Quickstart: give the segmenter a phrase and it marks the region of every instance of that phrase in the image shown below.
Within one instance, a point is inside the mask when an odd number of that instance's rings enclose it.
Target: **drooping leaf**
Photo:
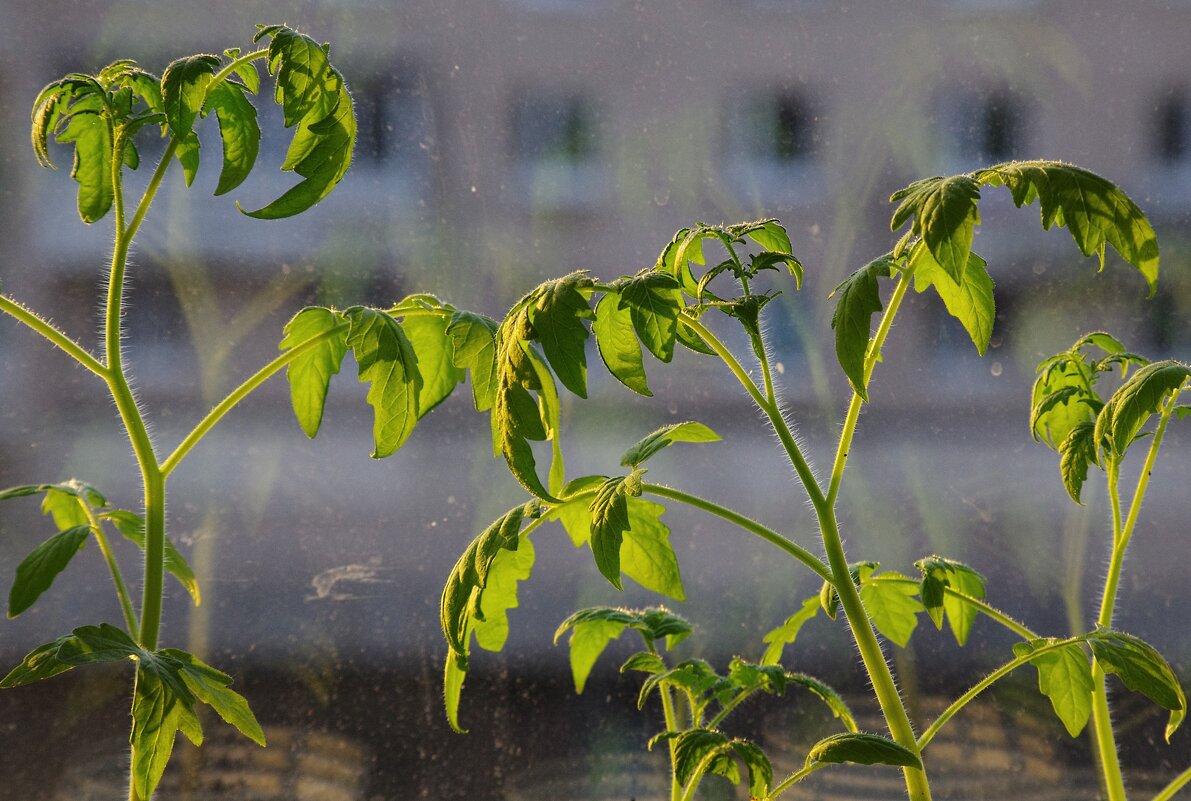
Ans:
[[[418,369],[423,381],[418,398],[418,418],[422,418],[450,395],[456,386],[464,380],[465,372],[455,365],[451,339],[447,334],[448,319],[438,316],[406,316],[401,322],[401,326],[408,338],[414,351],[417,355]]]
[[[627,280],[619,285],[620,298],[619,307],[628,309],[633,326],[640,340],[653,355],[663,362],[668,362],[672,359],[677,336],[678,316],[682,307],[682,293],[677,281],[665,273],[652,271]]]
[[[867,733],[841,733],[821,740],[813,746],[805,762],[809,766],[815,763],[829,763],[833,764],[852,763],[867,765],[886,765],[922,769],[921,759],[914,752],[890,739],[879,735]]]
[[[1039,201],[1042,226],[1047,229],[1056,224],[1067,228],[1084,256],[1097,255],[1103,268],[1106,245],[1110,245],[1142,274],[1149,286],[1151,297],[1155,291],[1159,265],[1158,245],[1154,231],[1138,207],[1115,185],[1093,173],[1075,166],[1052,161],[1027,161],[1002,164],[974,173],[977,183],[994,186],[1003,185],[1010,190],[1015,204],[1020,207]]]
[[[212,78],[220,66],[220,58],[206,53],[180,58],[170,63],[163,72],[161,80],[161,91],[164,111],[170,131],[179,140],[185,140],[192,131],[194,122],[203,107]]]
[[[574,623],[567,621],[555,633],[555,644],[566,630],[572,630],[569,641],[570,653],[570,664],[576,692],[581,694],[594,665],[609,643],[618,638],[630,621],[615,618],[631,617],[622,610],[604,610],[609,613],[620,612],[619,616],[608,615],[598,616],[593,615]]]
[[[467,660],[464,656],[449,650],[445,660],[444,671],[444,702],[446,715],[450,726],[457,733],[467,733],[459,724],[459,707],[463,684],[466,678],[467,668]]]
[[[223,147],[223,164],[214,195],[222,195],[239,186],[247,177],[254,167],[259,150],[260,134],[256,109],[244,94],[245,89],[236,83],[225,81],[211,87],[203,112],[205,116],[214,110],[218,121]]]
[[[628,476],[620,476],[607,479],[598,489],[589,507],[592,517],[590,545],[599,571],[616,589],[622,589],[620,554],[624,535],[631,525],[628,509],[628,498],[640,494],[640,479],[639,472],[635,471]]]
[[[45,86],[35,100],[31,114],[31,140],[39,165],[54,168],[48,152],[48,137],[52,134],[57,135],[63,125],[73,113],[84,111],[99,113],[103,107],[104,88],[93,77],[82,75],[69,75]]]
[[[975,227],[980,221],[977,203],[980,197],[979,183],[970,176],[961,175],[948,177],[936,177],[919,180],[891,195],[890,202],[902,201],[894,213],[891,223],[891,230],[896,231],[912,218],[910,234],[920,237],[938,265],[958,286],[963,286]]]
[[[1153,646],[1134,636],[1107,629],[1100,629],[1088,636],[1088,642],[1099,666],[1104,672],[1117,675],[1129,689],[1144,694],[1157,705],[1171,711],[1165,734],[1167,743],[1184,720],[1187,709],[1187,701],[1183,690],[1171,667]]]
[[[279,349],[283,351],[297,347],[317,337],[322,337],[318,343],[308,348],[287,365],[286,373],[290,386],[292,407],[300,425],[307,436],[313,438],[321,425],[329,383],[332,376],[338,373],[347,350],[347,328],[342,317],[332,310],[321,307],[307,307],[298,312],[286,325]]]
[[[370,385],[367,400],[374,409],[374,458],[381,458],[392,454],[407,440],[417,421],[418,400],[423,384],[414,350],[399,323],[383,311],[357,306],[346,310],[343,315],[350,323],[345,345],[351,348],[358,365],[359,380]]]
[[[196,133],[192,131],[185,136],[179,139],[175,152],[177,158],[183,169],[184,180],[187,187],[192,185],[200,165],[201,145]]]
[[[1096,420],[1094,435],[1096,444],[1105,442],[1107,437],[1115,454],[1122,455],[1151,415],[1160,411],[1163,404],[1170,394],[1184,385],[1191,376],[1191,366],[1172,360],[1164,360],[1147,365],[1136,371],[1111,397],[1100,412]]]
[[[606,476],[593,475],[576,478],[567,483],[558,494],[565,500],[551,509],[547,518],[558,520],[562,524],[575,547],[580,547],[589,541],[591,533],[591,516],[590,503],[594,490],[607,480]]]
[[[537,474],[536,461],[528,440],[545,440],[549,436],[541,418],[538,405],[521,385],[502,382],[498,389],[492,411],[493,425],[496,444],[514,477],[531,493],[541,499],[552,503],[557,501],[541,482]]]
[[[458,310],[453,313],[445,331],[452,341],[452,359],[455,367],[469,370],[474,403],[476,411],[484,411],[491,408],[496,397],[498,375],[497,368],[496,334],[499,324],[492,318],[466,311]]]
[[[343,177],[351,163],[357,128],[352,100],[340,74],[329,62],[326,49],[310,38],[283,26],[266,26],[259,29],[256,40],[270,36],[269,69],[277,78],[275,98],[282,107],[286,127],[297,126],[282,169],[294,171],[304,179],[275,200],[258,210],[243,213],[262,219],[275,219],[295,215],[312,206],[328,194]]]
[[[535,558],[534,544],[527,538],[522,538],[515,550],[499,550],[490,565],[480,604],[480,614],[475,617],[473,626],[478,646],[490,651],[501,651],[507,639],[509,627],[508,610],[518,607],[517,583],[530,578]]]
[[[1060,469],[1064,486],[1076,504],[1081,504],[1081,489],[1087,478],[1088,466],[1097,460],[1097,450],[1094,438],[1095,426],[1090,422],[1081,422],[1073,428],[1059,446],[1060,457]]]
[[[1069,643],[1040,654],[1029,661],[1038,669],[1039,690],[1050,699],[1053,709],[1072,737],[1078,736],[1089,720],[1092,709],[1092,694],[1094,686],[1091,667],[1087,655],[1078,643]],[[1015,644],[1013,650],[1019,658],[1058,642],[1052,638]]]
[[[1083,365],[1077,363],[1076,359],[1082,361],[1082,357],[1065,354],[1063,358],[1041,365],[1032,391],[1031,432],[1035,439],[1043,442],[1056,449],[1077,425],[1094,422],[1098,409],[1099,399],[1088,392]]]
[[[180,694],[164,680],[161,675],[145,664],[138,668],[132,712],[133,721],[131,739],[133,750],[132,775],[135,789],[140,798],[151,799],[172,753],[177,730],[185,728],[193,732],[193,700]]]
[[[780,663],[785,646],[794,643],[803,625],[816,617],[821,606],[819,597],[815,596],[804,600],[801,609],[786,619],[782,625],[766,634],[762,641],[768,644],[760,663],[766,665],[776,665]]]
[[[752,742],[738,738],[730,740],[720,732],[714,730],[695,728],[683,732],[676,737],[674,755],[676,776],[681,784],[685,784],[691,780],[698,769],[703,765],[704,775],[719,775],[734,783],[740,783],[741,777],[737,760],[744,764],[749,772],[750,797],[763,798],[767,796],[772,782],[772,768],[763,751]]]
[[[719,441],[721,437],[704,424],[692,421],[687,421],[662,427],[643,438],[626,451],[619,461],[621,465],[635,468],[667,446],[675,442],[701,443]]]
[[[0,682],[0,688],[9,688],[21,686],[49,678],[71,669],[76,666],[59,660],[57,655],[60,647],[74,636],[67,635],[52,642],[39,646],[25,656],[21,663],[11,670]]]
[[[746,223],[728,227],[730,232],[738,236],[745,236],[757,243],[765,250],[787,255],[791,253],[791,243],[788,233],[778,220],[773,218]]]
[[[647,385],[640,343],[635,333],[630,309],[621,306],[619,292],[609,292],[604,295],[596,306],[592,328],[600,355],[610,373],[619,381],[631,390],[648,397],[653,396]]]
[[[937,628],[941,628],[945,616],[958,644],[962,646],[966,644],[971,628],[979,614],[978,610],[965,600],[945,593],[947,587],[979,600],[985,599],[985,580],[982,575],[963,563],[933,555],[914,564],[921,570],[920,597],[922,603]]]
[[[25,611],[50,587],[57,576],[69,563],[74,556],[85,544],[90,532],[90,525],[80,525],[61,531],[37,546],[18,566],[10,592],[8,606],[8,617],[13,618]]]
[[[896,263],[892,255],[888,254],[873,261],[854,273],[834,290],[833,294],[838,296],[830,325],[835,332],[835,348],[838,361],[853,388],[867,402],[867,387],[865,377],[865,360],[869,344],[872,315],[883,310],[877,278],[891,275]]]
[[[858,726],[849,708],[841,696],[831,687],[817,678],[801,673],[790,673],[786,675],[788,681],[806,688],[826,704],[835,718],[839,719],[848,732],[858,732]]]
[[[925,245],[918,245],[909,259],[914,273],[915,289],[920,293],[933,286],[950,314],[964,326],[981,356],[985,354],[991,335],[995,319],[994,284],[986,269],[986,261],[976,254],[969,252],[963,283],[959,284],[939,265]]]
[[[670,530],[660,519],[665,510],[664,506],[641,498],[629,497],[627,503],[628,528],[623,534],[620,550],[620,570],[643,587],[679,601],[685,600],[685,593],[676,556],[669,540]]]
[[[881,634],[901,647],[906,647],[917,624],[917,613],[925,609],[916,597],[919,590],[916,584],[888,581],[867,580],[862,572],[861,598],[873,624]],[[900,574],[888,572],[881,575],[903,578]]]
[[[164,541],[164,569],[173,576],[188,592],[196,606],[201,605],[201,594],[197,579],[189,563],[167,535]],[[100,513],[100,518],[110,521],[125,538],[135,543],[143,551],[145,547],[145,526],[143,517],[128,510],[116,509]]]
[[[113,145],[111,123],[100,112],[80,111],[70,116],[65,128],[56,136],[59,143],[73,143],[75,147],[71,177],[79,184],[78,197],[78,211],[84,223],[94,223],[106,215],[114,199],[112,168]]]
[[[200,701],[210,706],[222,720],[262,747],[266,745],[265,735],[259,723],[250,709],[246,699],[231,689],[232,680],[230,676],[206,664],[187,652],[175,649],[164,649],[158,654],[176,662],[179,675],[191,693]]]
[[[593,286],[593,280],[583,272],[576,272],[542,285],[534,294],[534,300],[528,309],[529,317],[546,358],[563,385],[580,397],[586,398],[586,366],[585,342],[589,334],[582,321],[593,316],[586,297],[579,291]]]

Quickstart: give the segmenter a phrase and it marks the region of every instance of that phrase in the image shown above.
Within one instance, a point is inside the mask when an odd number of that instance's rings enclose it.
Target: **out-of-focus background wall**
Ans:
[[[1164,275],[1155,299],[1115,255],[1101,275],[1061,231],[1040,232],[1035,209],[1016,211],[1004,190],[987,190],[975,245],[997,282],[998,317],[989,354],[980,360],[959,325],[925,297],[911,296],[874,382],[841,502],[850,550],[904,570],[932,551],[968,561],[990,577],[990,598],[1048,633],[1065,633],[1081,603],[1086,614],[1106,554],[1103,492],[1076,509],[1061,488],[1055,455],[1030,441],[1027,412],[1034,365],[1090,329],[1107,329],[1147,356],[1191,359],[1191,4],[1174,0],[930,0],[833,3],[810,0],[493,0],[149,3],[6,0],[0,11],[0,286],[92,346],[110,231],[78,222],[66,148],[53,149],[58,174],[38,169],[28,142],[28,108],[46,81],[131,56],[156,73],[177,55],[249,45],[254,23],[283,21],[327,42],[355,97],[361,130],[352,169],[331,197],[295,221],[258,222],[239,215],[228,198],[212,198],[218,160],[214,125],[199,131],[210,145],[193,189],[171,173],[140,237],[130,271],[127,353],[158,444],[169,450],[211,405],[275,353],[282,323],[306,302],[385,305],[419,290],[496,317],[537,281],[581,268],[608,279],[648,266],[679,226],[776,216],[786,224],[808,280],[767,309],[788,407],[817,464],[827,464],[846,402],[831,348],[828,294],[848,273],[890,248],[888,194],[914,179],[1024,157],[1063,159],[1100,172],[1126,189],[1156,225]],[[237,409],[171,479],[170,531],[197,569],[206,599],[196,610],[178,589],[168,603],[165,639],[259,678],[263,720],[309,711],[325,728],[365,742],[362,797],[514,797],[501,756],[524,756],[513,730],[521,695],[553,698],[541,708],[589,715],[567,696],[564,654],[548,637],[569,610],[593,603],[653,603],[643,591],[617,595],[557,531],[538,537],[539,564],[513,617],[512,656],[476,657],[468,713],[493,762],[452,783],[467,747],[445,737],[438,707],[438,596],[446,573],[472,536],[523,494],[491,457],[485,420],[472,414],[464,392],[434,412],[394,458],[370,461],[369,410],[349,365],[334,383],[322,433],[308,442],[291,417],[283,379]],[[770,437],[729,375],[687,354],[675,366],[647,365],[657,398],[646,404],[593,367],[593,400],[564,408],[572,471],[611,472],[622,449],[658,425],[691,418],[710,422],[729,440],[659,460],[651,476],[710,494],[817,548],[812,517]],[[136,505],[137,473],[102,386],[11,321],[0,322],[0,485],[83,477],[120,505]],[[716,658],[759,651],[755,635],[776,625],[816,588],[813,578],[700,516],[674,514],[671,525],[691,600],[682,609],[702,630],[696,652]],[[1191,671],[1187,586],[1187,435],[1173,430],[1131,555],[1120,626],[1161,643],[1183,677]],[[80,559],[30,613],[0,629],[3,664],[70,627],[119,617],[100,567]],[[960,686],[1006,653],[1006,640],[988,632],[962,652],[930,638],[895,657],[926,688]],[[863,690],[842,630],[821,624],[793,659]],[[49,532],[33,504],[0,509],[0,577]],[[11,754],[37,710],[5,692],[0,740]],[[263,169],[233,195],[248,208],[279,193],[290,177]],[[280,166],[287,140],[275,109],[262,102],[264,166]],[[60,774],[46,754],[9,765],[15,777]],[[434,745],[405,752],[413,728]]]

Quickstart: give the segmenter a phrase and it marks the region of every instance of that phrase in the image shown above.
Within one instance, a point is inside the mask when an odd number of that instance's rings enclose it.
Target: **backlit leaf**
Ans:
[[[638,473],[606,479],[598,489],[590,505],[592,519],[590,545],[599,571],[616,589],[622,589],[620,555],[623,538],[631,524],[628,512],[628,497],[640,494],[640,480]]]
[[[489,410],[494,403],[497,387],[496,334],[499,324],[490,318],[467,311],[457,310],[453,314],[445,331],[452,341],[452,359],[455,366],[469,371],[472,387],[474,404],[477,411]]]
[[[896,262],[890,254],[875,260],[854,273],[832,292],[838,297],[831,321],[831,326],[835,332],[835,348],[838,361],[853,388],[864,401],[868,399],[865,377],[865,360],[869,344],[872,315],[883,310],[877,278],[890,276],[895,268]]]
[[[243,697],[231,689],[232,680],[230,676],[204,663],[189,653],[175,649],[164,649],[158,653],[176,662],[179,675],[192,694],[200,701],[211,707],[222,720],[262,747],[266,745],[264,732]]]
[[[1165,400],[1175,391],[1182,387],[1191,376],[1191,366],[1172,360],[1164,360],[1147,365],[1136,371],[1111,397],[1097,417],[1094,435],[1096,444],[1104,442],[1108,437],[1115,454],[1122,455],[1151,415],[1160,411]]]
[[[527,538],[521,538],[515,550],[499,550],[490,565],[480,604],[480,613],[473,622],[477,644],[489,651],[501,651],[507,639],[509,627],[508,610],[518,607],[517,583],[530,578],[535,558],[534,544]]]
[[[704,424],[692,421],[688,421],[665,426],[651,433],[636,443],[621,457],[620,464],[624,466],[637,467],[665,447],[675,442],[701,443],[719,441],[721,437]]]
[[[372,458],[381,458],[392,454],[406,441],[417,421],[418,399],[423,383],[418,367],[416,354],[401,327],[392,317],[381,311],[358,306],[347,309],[343,315],[351,322],[345,345],[352,350],[358,365],[359,380],[370,385],[367,400],[374,408],[374,432],[375,448]]]
[[[938,263],[924,245],[918,245],[910,259],[915,279],[915,289],[920,293],[933,286],[945,305],[949,314],[959,320],[973,341],[980,355],[984,355],[990,340],[995,318],[994,284],[986,269],[986,261],[970,251],[962,285],[957,283]]]
[[[621,571],[645,588],[680,601],[685,600],[685,593],[677,560],[673,548],[669,542],[670,530],[660,519],[666,508],[659,504],[639,498],[629,497],[627,503],[628,528],[623,534],[619,558]]]
[[[151,798],[161,778],[172,752],[177,731],[185,725],[187,716],[193,716],[190,699],[181,696],[165,682],[159,674],[143,665],[137,672],[132,714],[133,720],[131,739],[133,750],[132,775],[135,789],[140,798],[147,799]]]
[[[279,345],[280,350],[292,349],[318,336],[323,339],[290,362],[285,372],[289,381],[292,407],[300,425],[307,436],[312,438],[317,434],[323,417],[326,397],[331,377],[339,372],[347,347],[347,329],[341,316],[330,309],[319,307],[307,307],[296,314],[284,327],[284,336]]]
[[[1115,185],[1095,174],[1072,165],[1051,161],[1027,161],[1002,164],[974,173],[974,179],[981,184],[1007,186],[1018,208],[1039,201],[1042,226],[1047,229],[1056,224],[1067,227],[1080,250],[1086,256],[1097,255],[1103,268],[1106,245],[1110,245],[1141,273],[1153,294],[1156,288],[1159,264],[1158,244],[1154,231],[1138,207]]]
[[[582,621],[572,626],[569,642],[570,652],[570,664],[576,692],[582,694],[587,680],[595,663],[610,642],[618,638],[627,625],[624,621],[597,618]],[[555,642],[564,629],[561,628],[555,638]]]
[[[1072,737],[1078,736],[1089,720],[1092,709],[1092,694],[1094,686],[1090,662],[1084,650],[1076,643],[1069,643],[1040,654],[1029,661],[1038,669],[1039,690],[1050,699],[1053,709]],[[1014,652],[1019,658],[1057,641],[1051,639],[1041,639],[1014,645]]]
[[[835,718],[839,719],[847,730],[854,733],[858,731],[856,722],[849,708],[840,695],[831,687],[817,678],[801,673],[789,673],[786,678],[788,682],[802,686],[810,691],[826,704]]]
[[[803,625],[813,619],[821,607],[819,596],[815,596],[805,600],[800,610],[787,618],[783,624],[767,633],[762,640],[768,644],[760,663],[766,665],[775,665],[780,663],[785,646],[794,643]]]
[[[647,385],[640,343],[635,333],[630,309],[620,306],[620,293],[608,292],[597,304],[592,328],[600,355],[610,373],[619,381],[631,390],[648,397],[653,396]]]
[[[197,579],[189,563],[167,535],[164,540],[164,569],[176,578],[189,594],[196,606],[201,604],[201,594]],[[145,533],[144,519],[139,515],[127,510],[115,509],[99,514],[100,518],[110,521],[125,538],[133,542],[143,551],[145,546]]]
[[[534,300],[528,309],[529,317],[546,358],[563,385],[578,396],[586,398],[586,365],[585,342],[589,334],[582,321],[593,316],[587,300],[579,290],[592,286],[593,280],[581,271],[541,285],[534,293]]]
[[[1092,422],[1081,422],[1074,427],[1059,446],[1060,457],[1060,469],[1064,486],[1074,501],[1081,504],[1081,489],[1087,478],[1088,466],[1097,460],[1097,450],[1094,437],[1095,427]]]
[[[464,380],[465,374],[463,370],[455,366],[451,340],[447,334],[448,319],[440,316],[417,315],[403,317],[401,326],[408,338],[417,357],[418,371],[423,380],[418,399],[418,418],[422,418],[450,395],[458,384]]]
[[[917,625],[917,614],[925,609],[916,597],[919,590],[916,584],[887,581],[866,580],[862,579],[860,594],[861,598],[873,624],[882,635],[903,648],[907,645],[913,632]],[[900,574],[889,572],[881,575],[900,577]]]
[[[215,112],[218,121],[223,147],[223,165],[214,195],[222,195],[239,186],[250,173],[255,164],[259,149],[260,135],[256,109],[245,96],[245,89],[238,84],[224,81],[211,88],[203,114]]]
[[[912,218],[911,233],[921,239],[942,270],[960,287],[964,282],[975,227],[980,221],[977,203],[980,196],[979,183],[970,176],[935,177],[919,180],[891,195],[890,202],[902,201],[892,217],[891,230],[895,231]]]
[[[161,80],[163,107],[171,133],[179,140],[186,139],[191,132],[196,118],[202,109],[207,96],[207,90],[215,73],[220,68],[220,59],[215,55],[199,54],[178,59],[170,63],[163,72]]]
[[[112,169],[113,141],[110,121],[97,112],[79,112],[71,116],[65,127],[57,137],[59,143],[71,143],[75,145],[74,159],[71,176],[79,185],[78,196],[78,210],[83,221],[89,224],[101,219],[111,207],[114,196]]]
[[[667,274],[655,271],[646,273],[626,281],[619,286],[620,296],[619,307],[629,309],[631,320],[640,340],[653,355],[663,362],[668,362],[672,359],[677,335],[678,315],[682,307],[682,293],[677,282]]]

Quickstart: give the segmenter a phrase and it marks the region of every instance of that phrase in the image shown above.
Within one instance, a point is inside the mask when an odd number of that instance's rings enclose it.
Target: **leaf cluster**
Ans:
[[[260,91],[260,75],[254,62],[265,57],[269,71],[276,77],[275,100],[283,108],[285,126],[296,128],[282,168],[304,179],[261,209],[244,212],[252,217],[274,219],[300,214],[326,196],[343,177],[350,165],[357,129],[353,106],[342,76],[328,59],[329,48],[283,25],[259,26],[254,41],[269,39],[269,49],[245,55],[233,48],[219,55],[198,54],[176,59],[167,66],[159,79],[130,60],[115,61],[94,75],[71,73],[43,88],[35,100],[31,116],[31,140],[39,164],[52,168],[48,140],[74,145],[72,176],[78,184],[78,210],[83,221],[90,224],[104,217],[113,205],[122,168],[137,169],[141,163],[136,141],[142,131],[156,127],[183,169],[186,184],[191,185],[199,167],[201,144],[195,124],[213,114],[217,119],[222,150],[222,165],[215,194],[220,196],[240,186],[252,171],[258,158],[261,133],[252,96]]]

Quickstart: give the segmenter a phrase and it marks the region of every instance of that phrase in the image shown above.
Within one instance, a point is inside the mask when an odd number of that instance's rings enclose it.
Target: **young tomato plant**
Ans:
[[[418,418],[470,375],[475,409],[490,415],[493,450],[529,494],[474,539],[448,576],[441,599],[441,624],[446,639],[445,696],[448,721],[459,730],[459,702],[474,642],[487,651],[503,649],[518,588],[535,566],[532,536],[543,525],[560,522],[574,544],[589,547],[598,571],[618,590],[626,575],[648,589],[678,600],[686,598],[662,503],[691,505],[767,542],[824,582],[814,598],[788,600],[793,615],[763,638],[769,645],[760,662],[734,661],[724,676],[702,662],[669,663],[657,644],[674,645],[690,628],[665,610],[588,609],[566,620],[577,689],[606,643],[627,629],[639,631],[647,647],[624,666],[647,674],[641,702],[658,697],[671,761],[671,801],[690,799],[704,776],[714,773],[738,780],[747,767],[753,797],[777,798],[815,771],[842,762],[898,766],[913,801],[929,800],[929,743],[971,699],[1017,668],[1030,663],[1072,735],[1091,717],[1102,771],[1115,799],[1125,797],[1106,704],[1105,675],[1112,674],[1171,712],[1169,734],[1181,723],[1187,701],[1170,667],[1151,645],[1110,627],[1122,556],[1133,530],[1154,458],[1191,368],[1175,361],[1142,366],[1105,402],[1095,394],[1095,380],[1113,367],[1144,364],[1105,334],[1094,334],[1044,365],[1035,394],[1034,431],[1061,451],[1064,480],[1076,496],[1090,464],[1105,467],[1113,500],[1114,546],[1102,610],[1094,628],[1075,637],[1044,638],[987,602],[985,580],[977,570],[952,559],[931,555],[916,562],[913,577],[846,554],[835,509],[872,376],[907,292],[935,292],[983,355],[995,321],[994,288],[985,260],[970,250],[983,189],[1004,186],[1018,207],[1040,204],[1042,227],[1066,226],[1080,252],[1103,262],[1109,245],[1139,272],[1152,293],[1158,277],[1158,249],[1153,229],[1135,204],[1107,179],[1058,161],[1005,163],[966,174],[920,180],[893,195],[892,230],[907,228],[890,252],[864,265],[834,290],[834,351],[851,390],[829,474],[817,476],[782,412],[762,316],[777,291],[755,291],[762,271],[776,271],[799,289],[805,272],[777,220],[683,228],[671,239],[652,268],[603,283],[582,270],[544,283],[517,301],[501,322],[419,294],[385,309],[306,308],[289,323],[286,344],[324,340],[293,358],[289,373],[295,411],[308,435],[316,433],[329,381],[347,350],[353,350],[375,411],[376,455],[390,454],[408,438]],[[680,346],[719,360],[770,424],[818,519],[819,543],[800,543],[708,498],[646,480],[644,463],[674,443],[716,441],[715,431],[697,421],[666,426],[632,445],[609,475],[566,476],[558,384],[581,398],[587,397],[587,340],[593,336],[604,366],[630,391],[649,396],[644,353],[669,363]],[[718,726],[741,699],[758,692],[777,693],[799,678],[779,667],[784,649],[819,612],[846,620],[888,731],[859,733],[841,706],[835,709],[845,730],[814,745],[803,764],[779,781],[758,745],[723,734]],[[939,629],[946,622],[960,646],[967,642],[977,618],[986,617],[1022,639],[1007,662],[965,693],[919,734],[915,732],[879,638],[906,645],[923,611]],[[1122,520],[1118,488],[1121,458],[1154,416],[1158,421],[1133,502]],[[757,368],[751,372],[708,322],[721,314],[742,328]],[[1165,801],[1191,779],[1188,769],[1156,797]],[[825,684],[801,681],[827,699],[837,698]],[[1084,352],[1096,346],[1109,354],[1093,361]],[[723,254],[712,260],[708,244]]]
[[[84,664],[131,661],[135,671],[132,709],[130,800],[148,801],[159,783],[179,731],[198,746],[204,737],[196,709],[201,702],[253,741],[265,745],[265,735],[244,698],[230,688],[233,679],[183,650],[159,647],[165,571],[177,578],[198,604],[200,595],[193,571],[166,535],[166,489],[168,477],[211,428],[239,401],[298,356],[321,346],[321,338],[299,344],[257,373],[216,406],[173,451],[164,455],[150,437],[143,408],[132,391],[123,352],[125,276],[129,251],[168,170],[179,164],[189,186],[199,166],[200,141],[196,127],[204,117],[216,117],[223,158],[216,195],[233,191],[250,175],[257,161],[260,133],[253,101],[261,85],[260,61],[275,80],[274,96],[293,135],[282,169],[295,172],[302,179],[270,204],[244,214],[263,219],[285,218],[307,210],[330,192],[349,168],[356,132],[354,109],[341,73],[328,61],[328,47],[282,25],[260,26],[254,38],[260,49],[188,56],[170,63],[159,79],[129,60],[117,61],[93,75],[71,73],[45,87],[34,102],[31,139],[40,164],[52,167],[49,139],[74,146],[72,177],[78,184],[78,212],[86,224],[112,215],[114,238],[104,311],[102,352],[97,356],[21,303],[0,294],[0,309],[59,348],[107,385],[139,465],[144,493],[140,511],[112,507],[98,488],[77,480],[19,486],[0,492],[0,500],[39,495],[58,530],[19,564],[9,597],[10,618],[30,608],[91,537],[109,569],[122,614],[122,624],[85,625],[38,648],[0,681],[1,687],[15,687],[51,677]],[[132,207],[125,198],[123,171],[140,167],[137,139],[159,133],[167,142],[140,201]],[[135,603],[109,535],[114,530],[143,550],[142,597]]]

